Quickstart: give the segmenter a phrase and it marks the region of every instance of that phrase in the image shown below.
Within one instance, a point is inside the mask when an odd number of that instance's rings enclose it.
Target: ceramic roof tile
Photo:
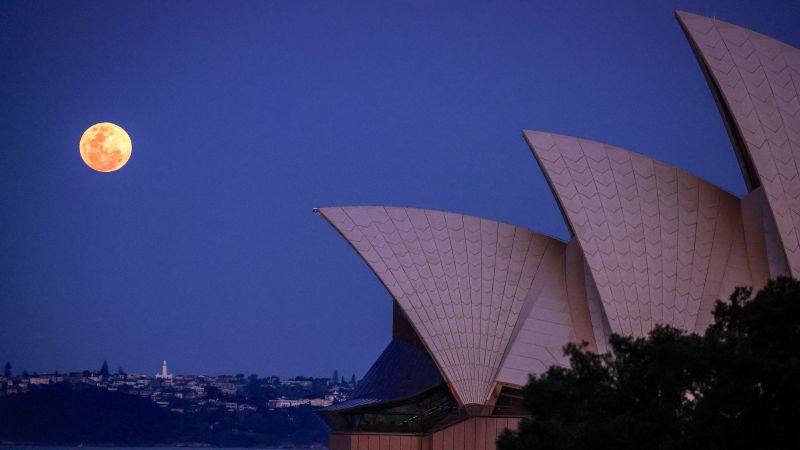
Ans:
[[[541,263],[547,252],[559,254],[562,261],[544,272],[563,270],[564,243],[518,227],[458,214],[410,208],[345,207],[341,208],[323,208],[319,211],[353,246],[371,267],[403,309],[461,402],[482,404],[488,398],[505,355],[525,356],[524,352],[508,351],[509,344],[518,327],[520,314],[527,320],[564,322],[565,313],[546,308],[533,310],[523,307],[529,300],[534,302],[540,290],[531,287],[542,283]],[[562,274],[560,291],[546,290],[552,301],[561,301],[566,306],[566,298],[557,294],[565,291]],[[562,347],[574,333],[567,332],[553,337]],[[446,279],[446,283],[425,281],[431,277]],[[569,329],[571,321],[562,325]]]
[[[684,328],[694,320],[703,305],[718,298],[719,290],[704,291],[703,287],[709,271],[711,246],[731,246],[732,233],[713,234],[720,220],[741,223],[737,217],[738,209],[721,213],[717,207],[721,198],[738,206],[739,199],[694,176],[668,165],[628,151],[588,140],[561,137],[547,133],[525,131],[524,134],[548,179],[550,170],[558,163],[567,167],[565,173],[581,173],[580,177],[551,184],[556,195],[561,201],[565,192],[571,193],[570,183],[574,185],[586,211],[564,208],[565,218],[571,225],[582,250],[612,331],[642,336],[658,323]],[[535,142],[554,142],[547,150],[549,159],[540,158]],[[588,226],[576,226],[575,221],[585,214],[590,218]],[[562,157],[558,157],[562,142],[568,144]],[[640,195],[626,194],[634,187]],[[606,175],[606,170],[614,174],[611,180]],[[724,267],[712,266],[722,272]],[[728,253],[722,253],[721,258],[727,258]],[[724,279],[721,272],[715,278]]]
[[[730,113],[731,121],[728,126],[741,133],[743,145],[734,144],[741,163],[752,161],[754,168],[744,164],[742,168],[751,190],[763,186],[769,210],[773,216],[782,252],[787,261],[789,273],[800,277],[800,252],[797,247],[800,222],[793,217],[792,211],[800,211],[800,184],[797,179],[798,166],[800,166],[800,116],[797,112],[800,89],[798,65],[800,50],[763,35],[732,24],[679,11],[677,17],[698,56],[698,60],[707,68],[712,89],[720,91],[720,109]]]
[[[537,246],[547,243],[546,247],[538,249],[536,253],[543,254],[540,265],[527,291],[526,300],[519,314],[520,318],[512,329],[507,326],[504,331],[511,334],[509,347],[505,354],[496,379],[500,382],[521,386],[525,384],[528,373],[541,373],[552,364],[565,364],[561,349],[567,342],[579,342],[588,336],[593,341],[592,330],[584,291],[573,286],[572,292],[567,292],[565,251],[567,246],[557,241],[545,241],[536,239],[532,242]],[[581,257],[577,255],[579,264],[583,264]]]

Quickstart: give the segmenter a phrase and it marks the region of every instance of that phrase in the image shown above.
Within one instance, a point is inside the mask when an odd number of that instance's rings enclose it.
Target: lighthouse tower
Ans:
[[[156,378],[163,379],[172,379],[173,375],[168,373],[168,369],[167,362],[165,359],[162,363],[162,369],[160,374],[156,374]]]

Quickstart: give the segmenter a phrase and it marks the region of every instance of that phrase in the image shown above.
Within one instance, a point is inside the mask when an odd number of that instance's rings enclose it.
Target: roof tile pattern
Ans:
[[[544,172],[575,238],[569,244],[511,225],[464,215],[424,209],[380,207],[337,207],[318,210],[360,254],[395,299],[461,404],[485,404],[497,382],[524,385],[528,373],[542,373],[548,366],[567,363],[560,349],[568,342],[588,341],[590,349],[606,353],[611,332],[642,337],[657,324],[667,324],[686,331],[703,332],[711,321],[715,299],[728,297],[736,286],[750,285],[759,290],[769,277],[800,272],[800,51],[770,38],[724,22],[680,12],[677,17],[697,53],[722,112],[751,192],[742,200],[686,172],[639,154],[601,143],[548,133],[524,131],[525,137]],[[354,402],[381,401],[386,395],[372,395]],[[375,364],[389,376],[396,371],[391,365]]]
[[[678,11],[677,16],[711,78],[714,86],[722,93],[722,109],[730,112],[746,148],[737,151],[746,151],[754,167],[758,180],[763,188],[779,234],[791,274],[796,277],[800,275],[800,179],[797,172],[800,167],[800,50],[755,32],[717,20]]]
[[[465,215],[423,209],[380,207],[333,207],[318,210],[350,243],[368,264],[404,310],[462,404],[483,404],[489,396],[506,352],[513,356],[508,359],[538,355],[551,362],[553,356],[548,349],[560,348],[572,334],[568,329],[569,318],[564,316],[566,301],[563,297],[563,283],[554,290],[540,279],[549,271],[539,272],[545,255],[564,254],[564,243],[519,227]],[[538,319],[532,332],[551,339],[547,342],[536,342],[534,346],[507,352],[512,333],[528,335],[519,331],[517,323],[528,298],[537,304],[530,315]],[[536,299],[539,291],[547,293],[539,303]],[[547,328],[559,331],[548,334]]]
[[[568,361],[563,354],[563,346],[569,342],[579,342],[583,340],[593,340],[591,324],[588,319],[588,308],[585,302],[585,293],[581,304],[579,298],[573,302],[568,300],[565,265],[565,247],[561,245],[550,245],[547,249],[533,282],[512,337],[496,381],[522,386],[527,382],[527,378],[530,373],[539,374],[544,372],[552,365],[567,365]]]
[[[567,244],[565,255],[565,277],[567,296],[575,337],[574,342],[587,342],[589,350],[598,352],[598,341],[606,342],[608,336],[603,336],[594,329],[597,327],[601,327],[608,322],[598,304],[597,312],[593,312],[589,299],[588,292],[591,285],[592,289],[594,283],[586,278],[587,272],[586,264],[578,244],[574,239]]]
[[[718,204],[718,219],[715,226],[714,239],[700,307],[696,320],[686,330],[702,333],[712,321],[714,304],[717,299],[727,299],[736,287],[754,285],[754,278],[750,267],[751,259],[754,264],[766,265],[766,260],[755,254],[750,258],[745,240],[741,202],[738,198],[726,194],[720,196]]]
[[[741,209],[743,228],[746,237],[745,241],[748,264],[752,277],[754,291],[760,290],[766,283],[767,279],[774,276],[770,274],[788,273],[783,253],[778,247],[779,260],[783,261],[781,268],[770,268],[769,255],[767,244],[767,228],[774,230],[774,226],[768,227],[765,222],[771,221],[771,215],[768,210],[768,206],[763,192],[763,188],[759,187],[744,197],[741,201]],[[777,235],[773,234],[772,240],[777,239]]]
[[[732,224],[741,223],[738,199],[693,175],[639,154],[596,142],[548,133],[524,131],[525,137],[543,169],[578,240],[610,325],[612,332],[642,337],[659,323],[694,331],[703,306],[717,298],[730,252],[732,238],[739,230]],[[718,280],[716,289],[705,289],[710,267],[712,278]]]

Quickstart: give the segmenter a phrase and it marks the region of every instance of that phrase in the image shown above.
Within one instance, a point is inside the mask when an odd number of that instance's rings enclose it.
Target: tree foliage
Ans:
[[[753,299],[749,289],[738,288],[727,303],[717,301],[714,312],[714,322],[703,335],[688,334],[671,327],[658,326],[645,339],[613,335],[610,340],[610,353],[599,355],[588,351],[585,345],[568,344],[564,350],[571,363],[569,368],[552,367],[542,375],[531,376],[524,390],[524,404],[531,416],[521,422],[517,432],[506,431],[497,442],[500,450],[561,449],[761,449],[796,448],[800,440],[800,282],[788,277],[769,282]]]
[[[109,377],[109,369],[108,364],[106,360],[104,360],[102,364],[101,368],[99,372],[99,375],[105,378]]]

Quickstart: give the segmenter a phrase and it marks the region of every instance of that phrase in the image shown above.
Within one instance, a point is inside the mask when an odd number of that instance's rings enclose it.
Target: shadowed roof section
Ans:
[[[800,249],[798,244],[800,229],[800,184],[797,179],[800,165],[800,50],[758,33],[718,20],[678,11],[676,15],[696,54],[713,93],[730,135],[749,188],[753,190],[762,185],[777,227],[791,275],[800,277]]]
[[[642,155],[600,143],[566,136],[525,130],[524,136],[542,168],[579,243],[613,332],[643,337],[657,324],[668,324],[688,331],[706,327],[715,299],[726,297],[731,285],[751,285],[740,215],[740,203],[738,198],[690,174]]]
[[[393,339],[359,383],[347,401],[324,408],[323,411],[339,411],[411,398],[428,390],[441,385],[444,381],[433,361],[422,351],[404,342]]]
[[[364,259],[403,309],[461,404],[483,404],[488,398],[520,315],[548,248],[564,251],[564,243],[519,227],[466,215],[412,208],[372,207],[332,207],[318,210],[345,238]]]

